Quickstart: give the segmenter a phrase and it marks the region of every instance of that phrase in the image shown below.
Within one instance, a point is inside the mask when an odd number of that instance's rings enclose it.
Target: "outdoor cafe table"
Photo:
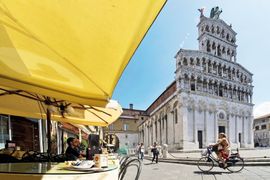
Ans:
[[[106,168],[101,171],[74,171],[62,169],[65,167],[65,163],[2,163],[0,166],[0,180],[64,180],[75,180],[73,179],[80,180],[118,180],[118,165],[110,165]]]

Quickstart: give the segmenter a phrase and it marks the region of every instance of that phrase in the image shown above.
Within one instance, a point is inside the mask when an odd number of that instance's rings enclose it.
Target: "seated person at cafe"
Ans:
[[[77,160],[78,158],[82,158],[82,156],[78,150],[77,145],[78,147],[78,142],[76,138],[71,137],[67,139],[68,148],[67,148],[65,153],[67,161],[68,160]]]

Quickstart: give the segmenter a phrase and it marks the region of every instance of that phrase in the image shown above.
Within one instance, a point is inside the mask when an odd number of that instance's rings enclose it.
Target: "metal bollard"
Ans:
[[[163,158],[167,158],[168,156],[168,145],[167,144],[163,144],[163,151],[162,155],[163,153]]]

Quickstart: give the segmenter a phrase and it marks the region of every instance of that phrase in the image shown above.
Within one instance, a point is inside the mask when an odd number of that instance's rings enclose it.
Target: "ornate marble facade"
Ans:
[[[231,25],[227,25],[224,21],[216,17],[212,18],[205,17],[202,12],[198,26],[197,24],[199,35],[199,50],[190,50],[180,49],[176,56],[175,92],[166,97],[158,106],[148,108],[149,118],[139,126],[140,137],[146,145],[150,145],[155,141],[168,144],[170,149],[196,149],[205,147],[210,143],[216,143],[218,132],[226,132],[233,147],[253,147],[253,133],[252,129],[253,119],[253,111],[252,96],[253,92],[252,79],[252,73],[236,62],[237,49],[236,40],[236,32],[234,32]],[[163,94],[166,94],[166,90]]]

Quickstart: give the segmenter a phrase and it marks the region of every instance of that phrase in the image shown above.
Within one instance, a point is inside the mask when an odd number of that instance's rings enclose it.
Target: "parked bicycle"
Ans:
[[[220,163],[218,159],[214,157],[213,153],[212,148],[208,147],[204,153],[202,153],[202,155],[203,157],[198,160],[197,165],[200,170],[204,172],[208,172],[212,170],[212,168],[216,165],[221,168],[225,168],[224,167],[223,163]],[[227,166],[225,169],[229,170],[231,172],[240,172],[244,167],[244,162],[243,158],[241,158],[238,151],[236,152],[238,153],[232,153],[226,161],[227,165]]]

